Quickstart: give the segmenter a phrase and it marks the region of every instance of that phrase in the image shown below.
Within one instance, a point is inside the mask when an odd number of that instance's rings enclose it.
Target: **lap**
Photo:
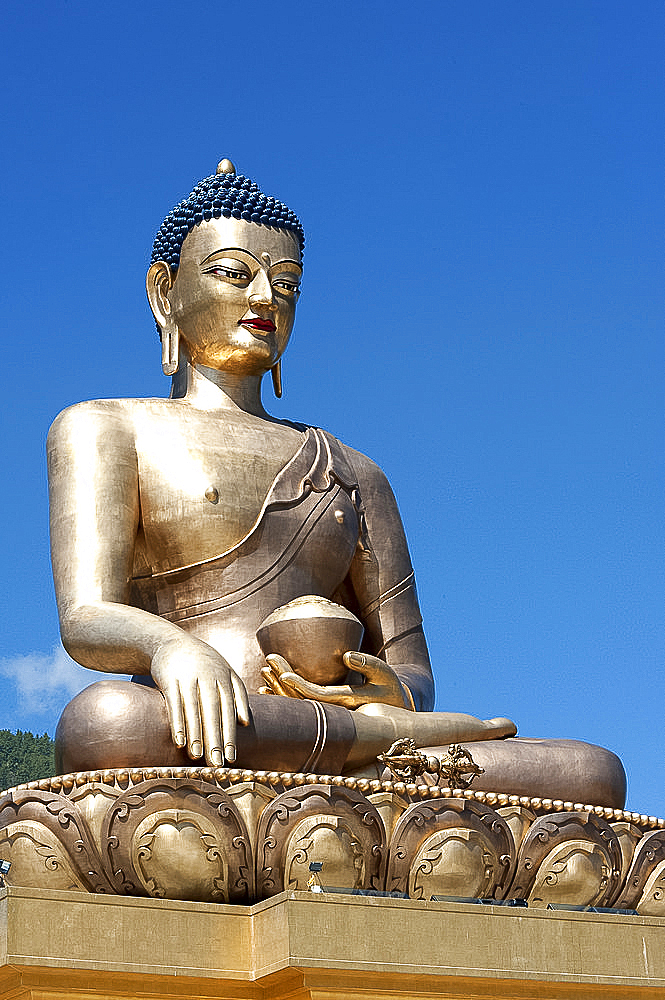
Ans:
[[[473,790],[504,792],[509,794],[623,808],[626,794],[626,776],[620,760],[613,752],[594,744],[568,739],[544,739],[515,737],[510,739],[464,743],[476,763],[485,770],[473,780]],[[423,752],[441,754],[441,748],[431,748]]]
[[[56,735],[56,762],[59,773],[143,765],[186,766],[195,763],[172,742],[165,702],[158,689],[110,678],[91,685],[72,700],[63,713]],[[574,740],[517,738],[462,743],[485,772],[474,779],[472,789],[623,808],[627,781],[621,762],[614,753],[596,745]],[[300,718],[311,705],[286,698],[275,713],[276,696],[251,696],[253,706],[266,701],[268,726],[239,727],[239,764],[243,766],[297,770],[296,757],[304,759],[308,753],[308,728]],[[292,762],[272,763],[272,753],[283,753],[285,730],[296,744],[303,742]],[[342,737],[344,709],[336,708],[328,723],[338,720]],[[424,752],[445,755],[446,747],[423,747]],[[261,738],[263,728],[276,731],[265,743]],[[377,768],[373,765],[361,773],[377,777]]]

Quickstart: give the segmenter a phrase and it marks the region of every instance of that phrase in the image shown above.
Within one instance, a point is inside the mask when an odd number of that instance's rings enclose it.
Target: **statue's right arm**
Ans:
[[[216,765],[235,759],[236,711],[240,723],[248,722],[248,702],[244,686],[221,655],[204,642],[188,634],[175,625],[151,613],[129,605],[129,592],[140,513],[138,470],[133,422],[128,402],[101,401],[79,404],[63,412],[53,424],[47,441],[52,562],[63,646],[76,661],[89,668],[116,673],[151,674],[166,700],[175,744],[187,747],[190,757],[199,758],[204,750],[207,762]]]

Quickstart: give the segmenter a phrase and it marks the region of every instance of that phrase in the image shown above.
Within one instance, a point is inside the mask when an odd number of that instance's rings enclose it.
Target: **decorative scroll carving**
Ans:
[[[199,901],[249,903],[253,895],[252,862],[250,840],[243,819],[226,792],[206,783],[175,779],[146,781],[119,795],[106,814],[102,829],[103,856],[117,893],[129,895],[144,895],[162,898],[182,898]]]
[[[267,803],[273,800],[277,793],[267,785],[256,782],[249,781],[233,784],[227,789],[227,793],[242,816],[245,823],[251,841],[253,856],[256,848],[256,831],[260,815]]]
[[[46,882],[50,888],[66,890],[88,892],[89,888],[75,870],[58,837],[49,829],[41,823],[27,820],[9,824],[0,834],[0,853],[4,858],[11,857],[12,870],[12,878],[21,885],[37,888],[43,887]]]
[[[510,897],[527,899],[531,906],[545,906],[551,902],[585,905],[608,906],[620,887],[621,867],[621,849],[616,835],[606,821],[592,812],[571,812],[567,813],[552,813],[537,820],[529,830],[520,848],[515,876],[509,890]]]
[[[610,823],[617,837],[620,845],[622,858],[621,879],[622,885],[624,884],[634,856],[636,848],[643,836],[643,831],[632,822],[620,821],[622,822]]]
[[[382,791],[368,795],[368,799],[373,803],[380,815],[383,822],[386,836],[386,841],[390,843],[395,824],[409,804],[406,799],[392,792],[384,792]]]
[[[269,897],[284,889],[305,889],[310,875],[309,864],[313,861],[324,861],[324,868],[321,878],[324,884],[355,888],[382,889],[386,854],[384,826],[379,813],[368,799],[357,791],[336,785],[312,784],[284,792],[266,806],[261,816],[257,832],[257,859],[256,888],[259,899]]]
[[[665,831],[659,830],[644,835],[636,847],[633,856],[623,888],[614,905],[618,907],[635,909],[647,915],[664,915],[665,905],[663,876],[665,867]]]
[[[76,805],[63,796],[47,791],[23,789],[9,791],[0,801],[0,853],[10,858],[13,866],[12,881],[22,885],[41,887],[46,884],[54,888],[65,888],[99,893],[114,892],[103,871],[102,862],[85,822]]]
[[[520,851],[519,850],[526,834],[531,826],[536,821],[536,816],[533,811],[522,806],[513,805],[496,809],[497,811],[504,819],[508,825],[512,833],[516,851]]]
[[[426,899],[433,895],[457,895],[501,899],[511,879],[515,861],[513,837],[507,824],[496,812],[477,802],[459,798],[449,798],[422,803],[413,803],[396,822],[391,844],[386,883],[388,889],[405,892],[415,898]]]
[[[11,862],[10,884],[44,888],[156,896],[175,899],[249,903],[287,889],[306,889],[311,861],[323,861],[322,885],[406,891],[415,898],[443,895],[527,898],[533,907],[551,902],[631,908],[642,914],[665,916],[665,822],[654,817],[607,808],[478,791],[451,791],[432,784],[220,768],[166,767],[85,772],[30,783],[0,796],[0,855]]]
[[[645,916],[665,916],[665,861],[661,861],[650,874],[645,885],[642,895],[636,906],[638,913]]]
[[[99,845],[101,841],[102,826],[106,812],[123,790],[120,786],[105,784],[99,780],[80,785],[75,785],[67,797],[70,802],[74,802],[85,821],[95,844]]]

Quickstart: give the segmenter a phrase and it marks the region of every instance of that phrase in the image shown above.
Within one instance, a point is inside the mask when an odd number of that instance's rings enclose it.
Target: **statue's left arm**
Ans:
[[[420,711],[432,711],[434,700],[434,684],[415,587],[414,576],[404,531],[394,495],[384,474],[374,463],[361,454],[345,449],[346,455],[352,462],[360,489],[356,499],[359,518],[359,542],[340,599],[358,615],[366,628],[362,651],[348,651],[344,658],[349,668],[364,676],[364,683],[323,686],[316,685],[295,674],[282,656],[272,655],[267,656],[269,669],[263,674],[273,691],[280,694],[337,703],[351,709],[374,704],[385,704]]]
[[[359,479],[362,506],[363,532],[349,574],[349,580],[360,609],[360,617],[366,628],[364,648],[388,664],[408,691],[417,711],[431,711],[434,704],[434,684],[416,591],[414,575],[404,530],[394,494],[386,477],[379,467],[363,455],[353,452],[353,464]]]

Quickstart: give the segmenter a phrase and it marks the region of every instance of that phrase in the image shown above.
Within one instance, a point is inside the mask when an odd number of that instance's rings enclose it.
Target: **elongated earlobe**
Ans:
[[[271,372],[273,387],[275,395],[278,399],[282,397],[282,388],[281,365],[281,359],[276,362],[276,363],[270,370]]]
[[[179,330],[172,314],[169,293],[173,284],[173,275],[169,266],[166,262],[160,260],[151,265],[146,276],[146,289],[149,301],[160,335],[162,350],[162,369],[165,375],[174,375],[178,368],[179,344]]]
[[[179,350],[179,329],[173,317],[169,315],[161,329],[162,369],[164,375],[171,376],[175,374],[178,368]]]

